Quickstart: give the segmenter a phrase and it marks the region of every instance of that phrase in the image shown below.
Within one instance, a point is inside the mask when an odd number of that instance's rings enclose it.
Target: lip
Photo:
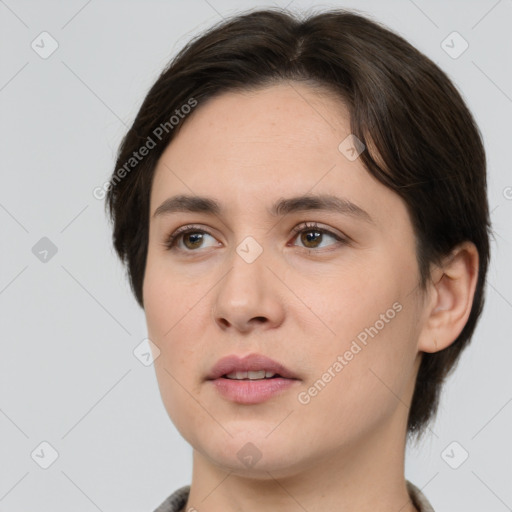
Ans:
[[[261,354],[251,354],[244,357],[233,355],[222,358],[215,364],[207,378],[221,395],[225,398],[236,403],[247,405],[261,403],[297,384],[300,379],[283,365]],[[278,377],[258,380],[239,380],[224,378],[227,374],[238,371],[257,371],[264,370],[278,374]]]
[[[222,358],[215,364],[206,380],[214,380],[233,372],[240,371],[254,371],[263,370],[270,371],[286,379],[298,379],[295,375],[283,365],[261,354],[250,354],[244,357],[240,357],[236,355],[232,355]]]

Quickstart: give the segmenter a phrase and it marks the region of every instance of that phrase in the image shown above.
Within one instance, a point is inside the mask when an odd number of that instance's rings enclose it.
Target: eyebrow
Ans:
[[[291,213],[314,210],[329,211],[346,215],[361,219],[370,223],[375,223],[370,215],[363,209],[347,199],[328,194],[320,195],[305,195],[294,197],[280,199],[271,206],[267,211],[272,217],[280,217]],[[222,212],[222,207],[216,200],[208,197],[191,195],[176,195],[165,200],[154,212],[153,217],[178,212],[188,212],[205,213],[219,216]]]

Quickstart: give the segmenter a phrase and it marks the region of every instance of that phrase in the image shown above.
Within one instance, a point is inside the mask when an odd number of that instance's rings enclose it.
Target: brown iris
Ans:
[[[308,243],[321,241],[319,240],[323,234],[323,233],[317,230],[309,230],[307,231],[303,231],[300,235],[301,240],[307,248],[308,247]]]

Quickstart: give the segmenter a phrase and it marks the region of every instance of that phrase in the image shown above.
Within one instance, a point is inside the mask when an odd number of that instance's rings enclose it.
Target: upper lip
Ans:
[[[236,371],[256,371],[263,370],[275,373],[284,378],[298,379],[293,373],[281,364],[261,354],[250,354],[243,357],[235,355],[231,355],[222,358],[213,366],[206,380],[213,380]]]

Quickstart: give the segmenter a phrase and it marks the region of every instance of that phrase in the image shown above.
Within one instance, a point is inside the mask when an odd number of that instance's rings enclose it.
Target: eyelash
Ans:
[[[179,228],[167,238],[164,244],[168,250],[180,250],[191,253],[196,251],[192,250],[176,248],[176,242],[179,240],[180,236],[190,233],[198,233],[207,234],[213,237],[211,233],[196,225],[186,225]],[[337,234],[327,229],[319,227],[316,222],[310,223],[306,222],[298,225],[291,230],[294,235],[294,238],[302,232],[315,231],[331,236],[338,242],[345,245],[349,243],[348,239]],[[314,248],[300,247],[303,249],[309,251],[318,251]]]

